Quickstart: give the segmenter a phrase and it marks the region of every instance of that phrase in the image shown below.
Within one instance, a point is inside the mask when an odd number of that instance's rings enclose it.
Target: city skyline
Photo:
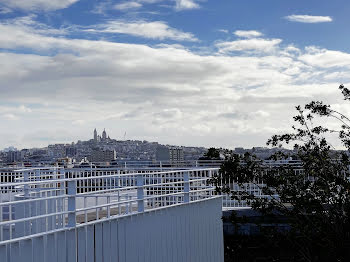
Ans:
[[[345,0],[329,1],[321,0],[284,2],[278,1],[228,1],[219,3],[215,1],[177,0],[94,1],[90,0],[49,1],[33,0],[7,0],[0,3],[0,53],[2,70],[0,84],[0,149],[13,145],[22,148],[89,139],[90,135],[85,131],[101,125],[112,131],[110,136],[121,139],[127,131],[127,139],[137,139],[177,145],[233,148],[239,146],[247,147],[264,146],[267,139],[276,133],[290,131],[295,106],[313,100],[322,100],[349,113],[350,109],[337,90],[340,83],[348,84],[350,77],[348,70],[350,66],[347,28],[349,8]]]
[[[128,139],[126,138],[126,134],[125,132],[123,138],[117,138],[111,137],[104,127],[103,131],[99,133],[98,128],[93,128],[95,129],[91,132],[90,136],[85,139],[81,139],[66,141],[59,141],[54,143],[50,143],[46,145],[42,146],[25,147],[23,148],[17,147],[17,145],[11,145],[7,147],[3,148],[0,148],[0,151],[14,151],[28,149],[35,149],[46,148],[51,145],[74,145],[80,142],[91,142],[99,144],[99,143],[115,141],[121,142],[132,141],[144,141],[148,143],[157,143],[160,145],[172,146],[177,147],[192,147],[190,146],[179,145],[171,144],[163,144],[158,142],[160,141],[149,141],[142,139]],[[204,148],[206,147],[198,146],[198,148]]]

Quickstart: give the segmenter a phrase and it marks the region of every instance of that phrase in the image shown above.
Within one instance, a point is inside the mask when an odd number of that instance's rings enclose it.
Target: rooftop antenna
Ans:
[[[127,139],[126,138],[126,131],[125,131],[123,140]]]

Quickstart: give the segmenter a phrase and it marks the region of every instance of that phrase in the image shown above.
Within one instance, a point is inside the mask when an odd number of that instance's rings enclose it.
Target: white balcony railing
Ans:
[[[219,168],[197,168],[178,170],[141,170],[137,171],[123,170],[116,168],[102,168],[86,169],[80,168],[66,169],[56,168],[38,168],[15,170],[5,175],[0,174],[1,179],[0,188],[0,244],[5,244],[39,235],[81,226],[88,223],[94,223],[114,217],[146,212],[216,197],[214,192],[215,188],[208,182],[211,177],[218,172]]]

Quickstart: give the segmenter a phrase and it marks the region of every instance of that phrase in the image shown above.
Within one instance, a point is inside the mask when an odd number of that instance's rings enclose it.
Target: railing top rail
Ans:
[[[131,166],[127,167],[93,167],[73,168],[66,168],[63,170],[68,171],[111,171],[126,170],[133,171],[140,170],[138,171],[157,170],[161,171],[164,170],[175,170],[173,171],[182,170],[190,170],[194,169],[198,170],[202,168],[206,168],[202,166],[198,167],[193,166],[183,167],[161,167],[163,168],[157,167],[144,167]],[[211,168],[212,167],[207,167],[207,168]]]
[[[61,169],[65,169],[62,167],[50,166],[52,167],[37,167],[31,168],[33,167],[29,168],[19,169],[15,169],[14,172],[23,172],[28,171],[43,170],[50,170],[50,169],[54,170]]]
[[[135,177],[140,176],[154,175],[171,174],[176,174],[188,172],[203,171],[212,171],[219,170],[219,168],[202,168],[198,169],[197,168],[193,169],[174,170],[168,171],[161,171],[150,173],[137,173],[117,174],[109,175],[97,176],[93,176],[83,177],[73,178],[51,179],[42,180],[36,181],[24,181],[8,183],[0,183],[0,187],[8,187],[24,185],[38,185],[52,183],[57,183],[73,181],[78,181],[95,179],[114,178],[130,177],[131,176]]]

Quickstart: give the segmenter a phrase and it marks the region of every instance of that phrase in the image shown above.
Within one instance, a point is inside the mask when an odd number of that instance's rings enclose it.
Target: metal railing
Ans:
[[[214,192],[215,188],[208,182],[211,177],[218,172],[219,168],[202,168],[175,170],[145,170],[133,171],[114,168],[88,169],[39,168],[15,170],[1,181],[0,186],[0,244],[4,244],[38,235],[81,226],[88,223],[92,223],[118,216],[122,216],[165,208],[195,201],[200,201],[210,198],[216,197]]]
[[[213,185],[208,182],[215,175],[219,175],[219,168],[187,167],[178,168],[170,167],[130,166],[126,168],[113,166],[103,167],[89,166],[91,167],[67,168],[52,167],[21,169],[0,169],[0,241],[7,241],[15,238],[47,231],[57,230],[79,224],[89,223],[114,216],[121,216],[184,203],[190,201],[194,201],[213,196],[217,194]],[[267,197],[262,192],[263,182],[239,185],[229,178],[222,180],[219,186],[229,188],[231,192],[243,191],[261,198]],[[250,208],[250,203],[241,199],[233,199],[231,194],[222,194],[222,209],[226,210],[246,208]],[[267,162],[263,163],[268,167],[286,164],[286,162]],[[297,160],[289,163],[297,172],[301,172]]]

